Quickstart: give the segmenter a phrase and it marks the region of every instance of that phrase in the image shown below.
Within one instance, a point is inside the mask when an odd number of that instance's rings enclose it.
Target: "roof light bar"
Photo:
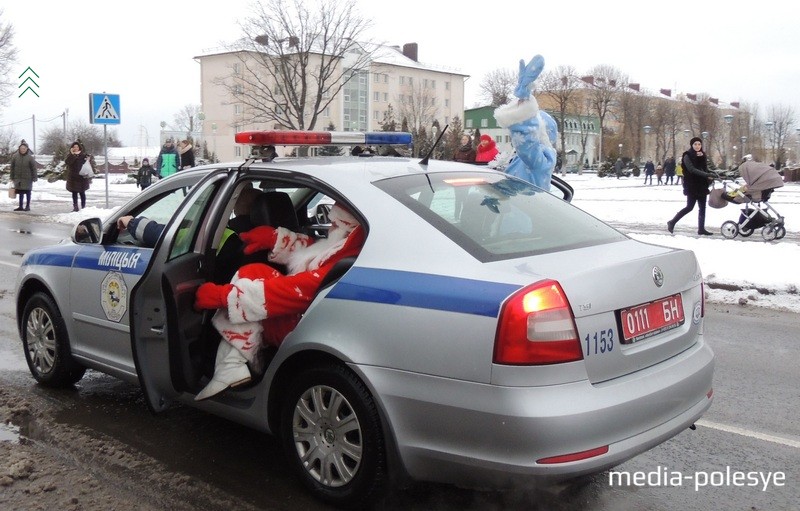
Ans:
[[[235,133],[235,143],[254,145],[351,145],[359,144],[374,145],[407,145],[412,143],[412,137],[410,133],[404,132],[353,132],[331,131],[303,131],[286,130],[282,131],[254,131]]]

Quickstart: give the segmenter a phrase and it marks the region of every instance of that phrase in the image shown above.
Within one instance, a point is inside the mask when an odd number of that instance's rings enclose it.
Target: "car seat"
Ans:
[[[251,207],[250,218],[253,226],[259,226],[266,225],[274,227],[283,227],[295,232],[300,232],[300,227],[296,211],[289,195],[285,192],[273,191],[267,191],[255,198]]]

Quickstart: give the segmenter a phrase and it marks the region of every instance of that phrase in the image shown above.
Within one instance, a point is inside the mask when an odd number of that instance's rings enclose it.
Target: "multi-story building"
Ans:
[[[373,52],[367,68],[354,74],[319,117],[313,129],[324,130],[332,123],[339,131],[362,131],[379,130],[391,104],[398,131],[405,117],[410,129],[424,126],[429,133],[433,120],[444,126],[456,116],[462,117],[464,107],[464,82],[468,75],[452,69],[420,63],[418,59],[418,47],[416,43],[409,43],[402,46],[382,46]],[[229,87],[220,83],[223,78],[243,72],[242,51],[221,50],[208,52],[195,58],[201,65],[201,106],[203,113],[203,138],[212,152],[222,161],[240,159],[246,150],[234,143],[234,134],[241,131],[281,129],[280,124],[275,122],[248,123],[244,105],[237,102]],[[344,59],[339,65],[348,66]],[[283,148],[276,148],[281,155]]]

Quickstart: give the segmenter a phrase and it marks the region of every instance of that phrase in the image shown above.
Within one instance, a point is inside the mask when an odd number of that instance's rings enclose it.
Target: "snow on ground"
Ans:
[[[766,307],[784,309],[800,313],[800,243],[800,183],[789,183],[775,191],[770,202],[786,220],[787,237],[782,241],[764,242],[758,229],[748,238],[724,239],[718,232],[723,221],[739,219],[739,207],[731,204],[721,209],[707,208],[706,227],[716,234],[711,237],[697,237],[697,209],[683,218],[671,236],[666,230],[666,222],[686,204],[681,185],[644,186],[642,178],[599,178],[594,174],[566,174],[565,179],[576,189],[573,204],[595,216],[616,226],[639,241],[678,248],[691,249],[696,253],[707,282],[709,300],[734,304],[743,302]],[[64,205],[62,213],[48,213],[47,221],[70,224],[91,216],[106,217],[140,190],[124,176],[111,176],[108,184],[109,208],[105,207],[106,184],[103,178],[95,179],[88,194],[87,208],[79,212],[70,212],[72,202],[62,180],[50,184],[41,180],[35,184],[32,200],[33,210],[39,204],[53,202]],[[17,204],[3,191],[0,195],[0,209],[12,210]],[[735,289],[730,292],[718,286]]]

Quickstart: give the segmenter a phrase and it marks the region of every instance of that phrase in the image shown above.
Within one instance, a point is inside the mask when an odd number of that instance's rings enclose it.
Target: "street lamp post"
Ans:
[[[796,133],[797,149],[795,158],[800,160],[800,127],[799,127],[797,128],[796,129]]]
[[[212,123],[211,128],[212,128],[213,148],[213,161],[216,162],[218,161],[217,155],[216,140],[217,123]]]
[[[740,160],[742,160],[744,158],[745,152],[745,144],[747,140],[748,137],[746,136],[742,136],[740,137],[741,147],[741,156]]]
[[[643,128],[645,133],[644,142],[644,147],[645,159],[649,159],[648,146],[648,136],[650,133],[652,129],[652,127],[646,124]]]
[[[618,157],[621,158],[622,158],[622,151],[623,145],[624,144],[620,143],[618,145],[619,152]]]
[[[706,131],[702,131],[701,134],[703,145],[703,151],[705,152],[707,159],[710,155],[710,142],[706,142],[710,137],[710,133]]]
[[[726,123],[729,127],[729,144],[732,140],[732,122],[735,117],[731,114],[726,114],[723,118]],[[728,169],[727,154],[723,154],[723,167]],[[727,151],[724,152],[727,153]],[[723,146],[724,148],[724,143]]]

